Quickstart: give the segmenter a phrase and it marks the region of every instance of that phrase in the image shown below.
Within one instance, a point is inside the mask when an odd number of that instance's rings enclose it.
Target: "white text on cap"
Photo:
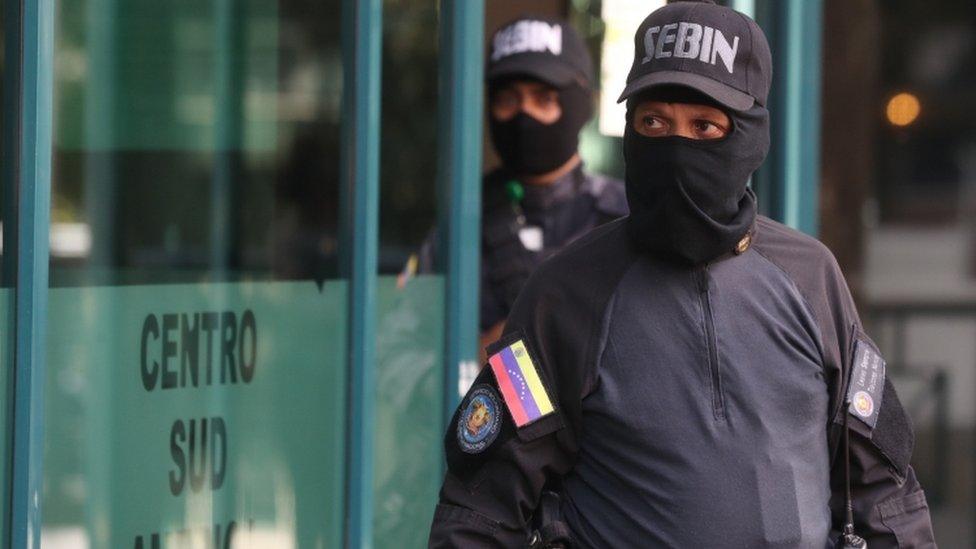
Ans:
[[[654,59],[674,57],[679,58],[697,59],[702,62],[714,65],[719,57],[731,75],[734,69],[734,61],[738,51],[739,37],[734,35],[731,46],[721,30],[691,22],[680,22],[647,28],[644,39],[646,54],[641,63],[647,63]],[[675,44],[670,52],[664,48],[669,44]],[[655,35],[660,36],[655,43]]]
[[[493,40],[492,61],[497,61],[502,58],[510,55],[527,52],[543,52],[547,50],[554,55],[560,55],[562,48],[562,30],[560,25],[556,24],[551,25],[543,21],[520,21],[497,32]]]

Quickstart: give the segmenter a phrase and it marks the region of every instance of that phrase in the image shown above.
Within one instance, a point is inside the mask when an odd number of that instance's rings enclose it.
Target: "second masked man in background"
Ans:
[[[488,124],[492,143],[502,165],[484,177],[483,190],[480,310],[481,349],[499,336],[513,304],[529,275],[546,257],[593,228],[628,213],[623,182],[584,171],[578,148],[580,130],[593,114],[594,66],[582,40],[565,22],[556,19],[523,17],[501,27],[492,37],[486,64]],[[437,240],[436,234],[424,244],[420,258],[421,270],[432,271]]]

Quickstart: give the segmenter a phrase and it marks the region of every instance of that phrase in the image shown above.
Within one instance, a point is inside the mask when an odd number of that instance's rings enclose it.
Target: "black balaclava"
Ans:
[[[640,135],[633,127],[634,106],[649,97],[629,99],[624,140],[626,171],[626,192],[630,210],[628,230],[633,240],[645,250],[677,256],[694,265],[708,262],[733,251],[741,239],[752,229],[756,215],[756,196],[747,185],[750,177],[763,161],[769,149],[769,132],[768,111],[758,103],[746,111],[724,110],[732,122],[732,129],[725,137],[715,140],[695,140],[674,136],[653,138]],[[652,98],[672,102],[712,103],[688,90],[679,89]]]
[[[497,120],[489,114],[489,126],[492,142],[506,170],[514,175],[537,175],[552,171],[563,165],[577,152],[579,132],[593,112],[590,91],[576,82],[557,89],[562,113],[559,119],[550,124],[544,124],[524,112],[520,112],[510,120],[503,122]],[[489,95],[505,84],[509,81],[492,83]]]

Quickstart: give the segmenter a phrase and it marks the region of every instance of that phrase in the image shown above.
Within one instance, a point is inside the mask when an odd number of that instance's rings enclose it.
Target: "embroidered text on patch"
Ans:
[[[883,395],[886,365],[884,359],[868,344],[858,339],[856,344],[851,376],[847,394],[848,412],[872,429],[876,425]]]
[[[489,362],[495,375],[503,397],[517,427],[522,427],[550,414],[554,411],[550,398],[543,385],[536,366],[522,340],[519,340],[489,357]]]

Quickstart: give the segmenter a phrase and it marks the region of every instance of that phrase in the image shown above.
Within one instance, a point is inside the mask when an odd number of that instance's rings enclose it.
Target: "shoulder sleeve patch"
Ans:
[[[501,404],[496,391],[490,385],[482,384],[472,388],[467,396],[457,423],[457,439],[459,448],[464,452],[470,454],[481,453],[494,442],[501,429]]]
[[[519,339],[496,351],[488,359],[509,412],[517,428],[521,428],[554,413],[554,407],[549,393],[544,385],[536,364],[523,340]]]
[[[886,363],[877,351],[868,343],[858,338],[855,345],[851,376],[846,397],[848,404],[848,412],[873,430],[877,423],[884,395],[885,375]]]

